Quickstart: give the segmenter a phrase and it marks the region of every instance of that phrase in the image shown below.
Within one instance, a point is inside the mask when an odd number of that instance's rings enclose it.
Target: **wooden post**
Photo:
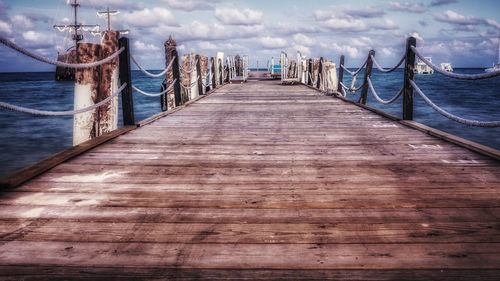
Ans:
[[[372,70],[373,62],[371,56],[375,56],[375,52],[374,50],[370,50],[369,54],[368,54],[363,83],[362,89],[361,90],[361,94],[360,98],[358,102],[362,104],[366,104],[369,86],[368,85],[368,78],[370,78]]]
[[[312,80],[313,74],[314,73],[313,70],[313,60],[310,58],[308,61],[308,77],[306,78],[308,82],[307,85],[312,86],[313,86]]]
[[[321,84],[323,65],[323,57],[320,57],[319,64],[317,80],[317,83],[316,88],[318,88],[319,89]]]
[[[174,60],[172,66],[167,72],[166,75],[167,87],[173,84],[175,85],[164,95],[163,94],[161,100],[162,104],[162,111],[164,111],[175,108],[175,107],[180,105],[181,101],[180,73],[179,68],[179,59],[178,54],[176,48],[176,43],[174,39],[170,36],[168,40],[164,43],[165,49],[166,66],[168,65],[173,58]]]
[[[98,95],[95,102],[99,102],[113,95],[120,86],[119,83],[119,59],[117,58],[109,62],[100,66],[100,79]],[[96,132],[96,137],[118,129],[118,95],[109,102],[110,103],[105,104],[97,109],[97,120],[95,128]],[[101,58],[107,57],[118,51],[119,41],[119,32],[110,30],[103,32],[101,40]]]
[[[215,73],[216,73],[215,61],[214,57],[212,57],[210,58],[211,64],[211,77],[212,89],[215,89],[216,87],[216,77]]]
[[[342,93],[343,92],[341,83],[343,83],[343,79],[344,69],[343,70],[344,62],[345,58],[344,55],[342,55],[340,56],[339,69],[339,75],[338,80],[337,91],[338,93]]]
[[[413,89],[410,82],[414,77],[415,53],[411,50],[411,46],[416,47],[416,39],[413,37],[408,37],[406,44],[406,54],[404,75],[403,106],[403,120],[413,120]]]
[[[184,104],[185,102],[189,101],[191,90],[191,73],[187,71],[191,70],[191,59],[190,55],[183,55],[180,63],[181,65],[180,69],[181,83],[181,99],[180,104]]]
[[[90,68],[77,69],[75,73],[74,107],[75,110],[87,107],[95,104],[99,89],[99,82],[100,78],[99,67]],[[97,117],[96,110],[92,110],[83,113],[75,114],[73,120],[73,145],[77,145],[91,139],[96,136],[95,123]],[[89,43],[77,43],[77,61],[80,63],[91,63],[99,60],[101,52],[101,45]]]
[[[201,57],[200,55],[196,55],[195,57],[196,61],[196,73],[199,77],[198,82],[198,95],[203,95],[203,78],[205,78],[205,73],[201,71]]]
[[[122,98],[122,106],[123,122],[125,126],[134,125],[135,121],[133,105],[132,82],[131,75],[130,54],[129,43],[129,39],[125,37],[119,38],[119,46],[120,48],[124,47],[126,49],[120,54],[119,61],[119,68],[120,66],[119,74],[119,78],[122,83],[127,83],[127,85],[124,89],[121,94]]]
[[[218,59],[218,63],[219,75],[219,85],[223,85],[223,71],[222,60],[220,59]]]

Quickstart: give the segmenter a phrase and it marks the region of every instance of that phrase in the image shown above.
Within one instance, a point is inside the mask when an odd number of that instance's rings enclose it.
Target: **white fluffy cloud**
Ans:
[[[229,25],[257,25],[262,23],[263,13],[259,11],[246,8],[247,9],[227,8],[216,8],[214,16],[222,23]]]
[[[427,7],[424,4],[420,3],[400,2],[390,2],[389,5],[389,9],[394,11],[398,11],[412,13],[423,13],[427,11]]]
[[[133,45],[135,49],[135,50],[140,51],[158,51],[161,49],[156,45],[152,44],[148,44],[143,42],[139,40],[135,40]]]
[[[5,34],[11,34],[12,32],[12,28],[11,24],[8,23],[8,22],[0,20],[0,34],[4,33]]]
[[[42,38],[43,37],[41,33],[35,31],[29,30],[31,31],[27,31],[21,34],[25,40],[32,41],[40,41]]]
[[[213,9],[215,4],[219,1],[217,0],[163,0],[162,2],[166,4],[169,8],[178,10],[187,11],[202,10],[209,9]]]
[[[284,48],[288,46],[288,43],[286,39],[273,37],[267,36],[259,38],[259,42],[261,45],[262,46],[269,49],[275,49]]]
[[[130,26],[143,28],[152,27],[160,25],[173,26],[177,26],[178,24],[174,15],[169,10],[164,8],[155,7],[153,8],[146,8],[138,11],[134,11],[129,13],[124,14],[123,17]]]
[[[30,29],[34,27],[34,25],[32,21],[27,17],[23,15],[15,15],[11,17],[11,21],[13,25],[19,28],[28,29]]]

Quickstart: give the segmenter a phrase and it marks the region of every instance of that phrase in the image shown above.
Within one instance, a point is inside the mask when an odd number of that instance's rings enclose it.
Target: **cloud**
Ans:
[[[142,9],[143,7],[141,3],[134,3],[134,1],[122,0],[87,0],[86,6],[90,6],[96,8],[105,9],[107,8],[125,10],[130,11],[138,9]]]
[[[205,50],[215,50],[217,49],[217,45],[214,44],[208,41],[201,41],[203,42],[199,42],[198,45],[199,48]]]
[[[380,17],[384,16],[387,13],[383,11],[378,9],[371,6],[368,6],[368,7],[356,9],[346,9],[342,12],[353,17],[358,18],[373,18]]]
[[[458,0],[432,0],[429,4],[430,7],[433,7],[446,5],[453,4],[458,2]]]
[[[263,37],[259,38],[259,41],[260,45],[266,48],[271,49],[277,49],[284,48],[288,46],[288,41],[282,38],[278,38],[274,37],[266,36],[267,37]]]
[[[188,11],[200,10],[213,9],[216,3],[220,2],[217,0],[163,0],[162,2],[166,4],[169,8],[177,10]]]
[[[6,34],[8,35],[12,33],[12,28],[11,24],[5,21],[0,20],[0,34]]]
[[[138,40],[136,42],[135,40],[133,45],[135,49],[135,50],[140,51],[159,51],[160,49],[159,47],[153,44],[148,44]]]
[[[141,10],[123,14],[122,18],[123,17],[130,26],[135,27],[143,27],[141,28],[154,27],[159,25],[174,26],[179,26],[173,14],[169,10],[164,8],[155,7],[151,9],[147,8]]]
[[[427,9],[424,4],[420,3],[399,2],[390,2],[389,5],[389,9],[395,11],[405,12],[412,13],[423,13],[427,11]]]
[[[263,13],[260,11],[250,9],[224,8],[216,8],[215,13],[215,17],[222,23],[229,25],[257,25],[262,23]]]
[[[15,15],[11,17],[11,22],[14,26],[25,29],[30,29],[34,27],[34,25],[32,21],[27,17],[23,15]]]
[[[29,31],[22,33],[22,37],[26,40],[31,41],[40,41],[41,37],[42,39],[42,34],[35,31],[29,30],[31,31]]]
[[[286,35],[291,35],[301,33],[316,33],[321,31],[322,30],[318,27],[314,25],[295,24],[278,22],[278,23],[273,24],[270,28],[275,34]]]
[[[303,34],[297,34],[293,36],[293,38],[296,44],[299,44],[303,46],[308,47],[312,46],[316,44],[316,40],[315,39]]]
[[[463,30],[475,31],[475,29],[471,27],[480,25],[492,27],[500,30],[500,24],[494,20],[490,19],[485,19],[472,16],[465,16],[451,10],[448,10],[444,12],[434,15],[435,20],[442,22],[447,23],[454,25],[463,26],[461,27],[457,27],[458,31],[459,30],[465,31]]]
[[[357,32],[365,31],[369,30],[369,26],[366,25],[364,21],[353,17],[348,16],[344,16],[340,17],[332,15],[330,18],[322,22],[322,26],[330,30],[334,31]]]

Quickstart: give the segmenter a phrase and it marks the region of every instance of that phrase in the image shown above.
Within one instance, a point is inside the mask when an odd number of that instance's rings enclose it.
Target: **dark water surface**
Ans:
[[[50,117],[36,116],[0,109],[0,177],[70,147],[72,143],[72,117]],[[454,114],[462,117],[483,120],[500,120],[500,77],[479,81],[461,81],[444,77],[438,74],[427,76],[416,76],[417,83],[427,96],[440,106]],[[54,82],[54,73],[0,73],[0,101],[31,108],[60,111],[73,109],[73,82]],[[469,127],[446,119],[425,105],[423,101],[417,97],[414,112],[415,120],[430,126],[495,148],[500,150],[500,128],[489,129]],[[392,97],[402,86],[403,70],[398,70],[387,75],[374,70],[372,77],[373,83],[379,94],[385,99]],[[158,97],[152,98],[134,94],[134,102],[136,121],[142,120],[161,111]],[[152,79],[137,71],[132,72],[134,85],[146,91],[158,92],[163,78]],[[368,104],[388,112],[396,116],[401,116],[401,99],[390,106],[380,105],[370,94]],[[482,73],[482,69],[455,69],[459,73]],[[360,94],[349,96],[353,100],[357,100]],[[362,75],[359,76],[357,86],[362,82]],[[351,82],[346,75],[346,85]]]

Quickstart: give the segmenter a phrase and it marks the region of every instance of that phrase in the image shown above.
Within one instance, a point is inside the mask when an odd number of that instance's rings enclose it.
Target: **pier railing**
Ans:
[[[241,57],[227,56],[224,60],[224,53],[218,52],[216,57],[208,57],[198,54],[178,55],[175,41],[170,37],[165,43],[165,55],[166,67],[158,73],[147,71],[131,53],[128,38],[120,36],[118,31],[103,32],[101,44],[78,43],[77,63],[68,63],[50,59],[22,47],[0,35],[0,44],[38,61],[48,64],[76,70],[75,79],[75,101],[73,110],[53,111],[33,109],[0,101],[0,108],[28,114],[46,116],[73,116],[73,147],[9,176],[8,181],[0,181],[1,186],[16,186],[28,179],[42,173],[60,163],[106,141],[159,118],[174,111],[179,107],[208,94],[213,90],[231,82],[237,75],[245,81],[248,76],[248,56]],[[158,98],[163,112],[139,122],[135,121],[133,92],[149,97]],[[148,92],[133,84],[131,69],[132,63],[149,78],[164,78],[160,91],[154,93]],[[118,129],[118,98],[121,94],[123,127]]]
[[[478,80],[487,79],[500,76],[500,71],[496,71],[476,74],[465,74],[449,72],[443,70],[425,58],[416,45],[416,39],[410,36],[406,41],[406,48],[404,53],[401,58],[395,66],[388,68],[383,68],[376,59],[375,50],[370,50],[364,62],[354,71],[349,70],[345,65],[345,56],[341,54],[338,70],[338,83],[335,89],[327,89],[323,91],[330,95],[330,90],[334,90],[335,94],[346,97],[350,94],[355,94],[360,93],[360,97],[357,102],[358,103],[366,106],[368,93],[371,93],[376,101],[384,105],[392,104],[402,96],[403,97],[402,108],[402,120],[413,120],[414,102],[414,96],[417,95],[430,107],[440,114],[449,119],[470,126],[491,128],[500,127],[500,120],[496,121],[488,121],[469,119],[457,116],[445,110],[430,99],[417,85],[414,78],[414,72],[415,62],[417,57],[436,72],[450,78],[473,81]],[[377,91],[371,79],[373,67],[376,67],[380,72],[384,74],[392,72],[399,68],[404,62],[404,72],[403,82],[400,90],[395,93],[395,95],[388,99],[384,99]],[[315,76],[313,64],[309,58],[307,73],[309,79],[303,80],[302,83],[319,89],[323,79],[321,68]],[[358,86],[356,86],[356,78],[364,69],[363,82]],[[350,87],[344,84],[344,75],[349,74],[352,78]],[[319,62],[321,67],[324,58],[320,58]]]

